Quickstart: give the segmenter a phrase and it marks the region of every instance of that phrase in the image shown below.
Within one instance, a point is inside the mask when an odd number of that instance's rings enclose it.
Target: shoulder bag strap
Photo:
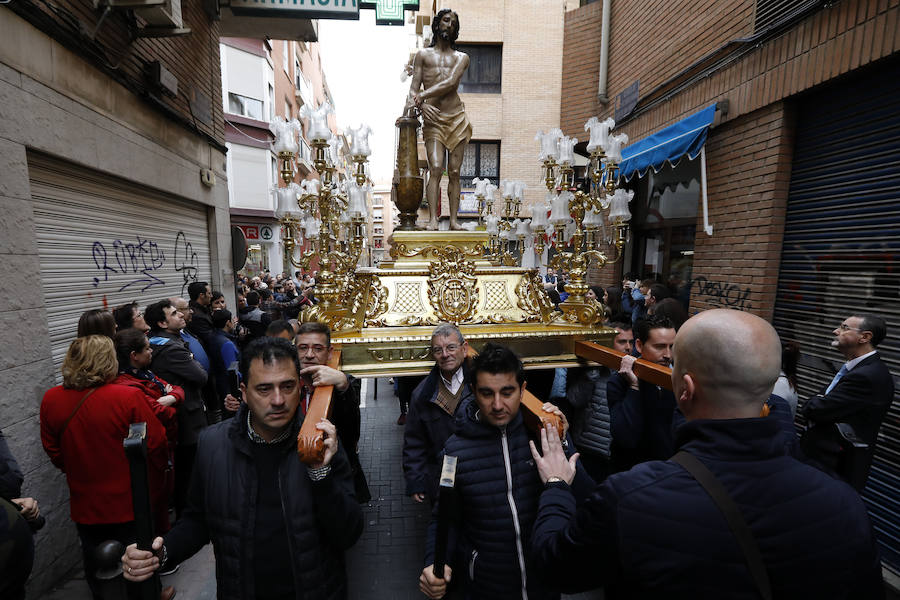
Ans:
[[[742,516],[738,507],[720,482],[714,475],[700,460],[690,453],[682,450],[669,459],[680,465],[697,480],[713,500],[725,517],[743,552],[750,572],[764,600],[769,600],[773,598],[770,580],[756,541],[748,525]]]
[[[64,423],[59,433],[59,437],[61,438],[67,427],[78,411],[87,399],[93,392],[97,390],[99,386],[90,389],[81,399],[77,405],[69,416]]]

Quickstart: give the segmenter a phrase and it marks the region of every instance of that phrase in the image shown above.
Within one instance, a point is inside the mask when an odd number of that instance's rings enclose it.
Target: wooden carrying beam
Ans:
[[[333,386],[320,386],[315,387],[302,425],[297,440],[297,451],[301,462],[308,465],[321,463],[324,458],[324,433],[315,427],[321,420],[330,418],[332,410],[333,392]],[[328,366],[336,369],[340,367],[341,350],[333,349]]]
[[[523,420],[525,424],[533,433],[538,434],[548,423],[557,429],[561,438],[564,433],[562,420],[557,415],[547,412],[542,409],[544,402],[540,400],[526,389],[522,397],[521,404]],[[469,358],[474,358],[478,353],[470,345],[468,352]]]
[[[593,342],[577,341],[575,345],[575,354],[579,357],[599,363],[614,371],[619,369],[624,353]],[[642,359],[636,359],[632,370],[639,379],[648,381],[665,389],[672,391],[671,369]]]

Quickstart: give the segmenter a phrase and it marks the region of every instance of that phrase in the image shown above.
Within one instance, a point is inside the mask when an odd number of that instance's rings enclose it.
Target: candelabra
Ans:
[[[587,148],[591,155],[590,172],[592,184],[588,193],[577,189],[574,182],[574,149],[577,139],[564,136],[558,128],[547,133],[539,132],[535,138],[541,142],[540,160],[542,164],[543,180],[548,190],[545,204],[534,207],[532,222],[536,235],[534,246],[540,257],[544,248],[544,233],[553,238],[558,251],[550,261],[549,266],[566,271],[569,278],[565,288],[570,295],[560,306],[566,320],[588,324],[599,322],[604,314],[593,303],[587,302],[584,295],[587,291],[586,272],[591,261],[596,261],[600,267],[620,260],[624,246],[630,214],[628,205],[634,193],[616,188],[621,151],[629,138],[624,134],[609,137],[609,131],[614,125],[612,118],[602,122],[593,117],[584,127],[591,135]],[[604,242],[598,234],[603,222],[603,211],[609,210],[608,220],[615,230],[615,255],[612,259],[600,248]]]
[[[372,131],[366,126],[347,129],[351,137],[350,156],[353,166],[352,177],[342,183],[337,182],[336,173],[340,170],[339,138],[333,135],[326,123],[330,108],[327,103],[315,111],[304,106],[299,115],[310,119],[309,135],[314,152],[313,164],[320,178],[305,181],[299,185],[293,182],[296,156],[298,149],[296,137],[302,128],[296,119],[287,121],[277,116],[272,125],[276,135],[275,150],[281,163],[280,174],[286,186],[275,189],[278,200],[277,214],[281,226],[285,263],[308,270],[313,259],[317,259],[316,296],[320,303],[304,310],[302,317],[305,321],[317,320],[328,323],[334,331],[352,325],[348,315],[349,300],[355,288],[354,271],[362,252],[365,234],[366,199],[371,187],[367,182],[366,165],[369,155],[368,136]],[[295,259],[295,250],[304,238],[309,242],[308,249]]]

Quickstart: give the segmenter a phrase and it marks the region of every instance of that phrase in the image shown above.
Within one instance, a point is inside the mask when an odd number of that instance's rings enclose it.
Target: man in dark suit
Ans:
[[[878,430],[893,399],[894,383],[892,375],[877,353],[876,348],[886,335],[885,319],[871,314],[858,314],[847,318],[833,331],[835,338],[831,344],[843,354],[847,361],[824,392],[810,398],[801,411],[809,421],[808,429],[801,438],[801,446],[806,455],[832,470],[860,490],[865,486],[874,453]],[[853,448],[853,437],[868,445],[866,449]]]

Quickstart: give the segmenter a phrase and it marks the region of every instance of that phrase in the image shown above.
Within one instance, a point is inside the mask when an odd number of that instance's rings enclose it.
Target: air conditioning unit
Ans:
[[[135,6],[133,9],[135,13],[146,21],[151,26],[171,28],[183,28],[181,0],[166,0],[162,4],[151,6]]]

